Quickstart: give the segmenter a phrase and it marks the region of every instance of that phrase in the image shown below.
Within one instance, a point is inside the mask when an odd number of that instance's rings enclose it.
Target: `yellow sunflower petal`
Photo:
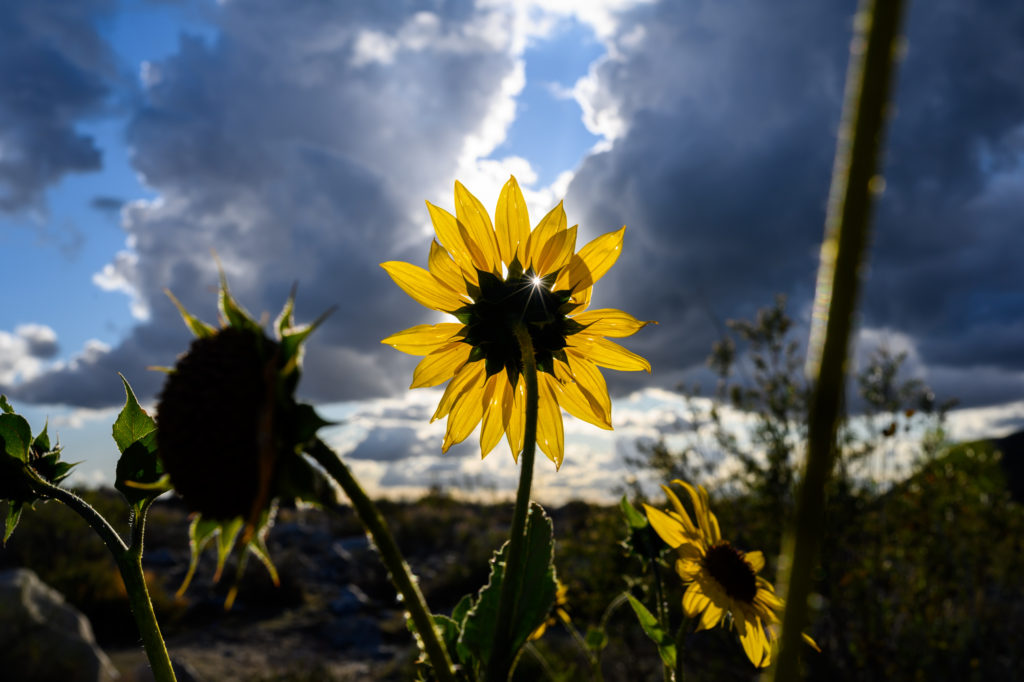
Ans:
[[[806,643],[819,653],[821,653],[820,647],[816,644],[815,640],[805,633],[801,633],[802,639]]]
[[[699,527],[702,535],[711,543],[717,541],[708,518],[710,513],[708,502],[707,492],[703,487],[699,485],[695,487],[688,483],[676,478],[673,482],[681,486],[686,491],[690,498],[694,508],[694,521]]]
[[[570,347],[575,349],[594,363],[599,366],[622,371],[644,371],[651,372],[651,366],[647,360],[616,343],[603,338],[591,337],[581,334],[575,334],[567,337],[567,342]]]
[[[763,553],[759,551],[746,552],[744,559],[748,562],[755,573],[761,572],[765,564],[765,559]]]
[[[686,533],[693,538],[705,541],[697,527],[690,518],[687,512],[679,499],[671,489],[666,486],[661,486],[667,497],[674,508],[676,513],[675,517],[683,527]]]
[[[431,244],[428,260],[428,269],[436,278],[458,294],[466,296],[466,303],[469,300],[464,272],[452,258],[446,249],[435,240]]]
[[[550,383],[553,379],[548,373],[538,373],[538,388],[537,445],[545,455],[556,464],[556,469],[561,467],[564,456],[564,437],[562,417],[558,402]]]
[[[523,266],[527,268],[531,267],[539,274],[543,274],[537,266],[542,253],[548,242],[558,234],[566,230],[567,220],[562,201],[540,221],[527,240],[526,253],[527,262]]]
[[[454,404],[469,388],[482,381],[485,373],[485,364],[483,360],[463,365],[456,373],[446,388],[437,408],[430,421],[432,422],[448,415]]]
[[[684,527],[677,521],[662,511],[648,505],[643,504],[648,520],[655,531],[669,547],[676,548],[690,542],[690,537],[685,531]]]
[[[413,355],[424,356],[452,342],[457,334],[463,329],[463,325],[456,323],[441,323],[430,325],[418,325],[392,335],[382,340],[381,343],[390,345],[400,351]]]
[[[572,228],[558,231],[548,239],[545,243],[540,245],[539,250],[535,255],[533,266],[538,275],[544,276],[563,268],[572,255],[575,246],[577,226],[573,226]]]
[[[711,629],[721,624],[725,617],[725,611],[712,601],[706,607],[700,619],[697,630],[702,630]]]
[[[580,388],[595,400],[601,408],[606,419],[611,423],[611,402],[606,383],[599,369],[586,357],[570,348],[565,348],[569,369]]]
[[[455,181],[455,200],[456,216],[459,222],[464,225],[468,234],[462,233],[463,238],[468,244],[477,246],[483,257],[483,262],[477,265],[478,269],[492,272],[500,275],[501,271],[499,264],[501,259],[494,229],[487,211],[483,204],[458,181]]]
[[[458,370],[465,364],[473,347],[468,344],[458,341],[442,347],[428,354],[416,367],[410,388],[415,388],[436,386],[453,377]]]
[[[475,271],[470,250],[460,231],[457,218],[444,209],[436,206],[427,201],[426,204],[437,236],[440,243],[450,254],[454,261],[467,275],[471,276],[471,281],[476,282]]]
[[[757,667],[765,667],[771,663],[770,648],[759,619],[749,620],[740,612],[734,612],[734,625],[739,635],[744,651],[752,663]]]
[[[380,264],[399,287],[420,304],[432,309],[448,312],[452,312],[463,306],[463,302],[459,295],[432,275],[429,271],[414,265],[399,261],[390,261]]]
[[[615,309],[596,309],[581,313],[572,317],[575,322],[586,326],[585,333],[591,336],[620,338],[630,336],[649,324],[658,324],[653,321],[641,321],[626,312]]]
[[[530,232],[530,226],[528,212],[525,200],[516,180],[513,175],[506,183],[501,190],[495,212],[495,229],[499,252],[502,260],[507,266],[519,254],[520,265],[525,259],[520,252],[524,251]]]
[[[685,612],[688,617],[695,617],[699,614],[711,603],[711,599],[705,594],[699,582],[692,582],[684,594],[682,604]]]
[[[479,383],[468,388],[454,404],[448,417],[445,436],[442,447],[442,453],[447,452],[450,447],[466,439],[473,431],[480,422],[483,412],[483,398],[484,386]]]
[[[621,252],[625,226],[619,230],[607,233],[596,238],[584,246],[570,261],[567,274],[569,287],[574,291],[592,287],[616,262]]]
[[[503,413],[503,401],[505,394],[505,387],[509,385],[504,373],[497,373],[486,379],[483,395],[483,417],[480,435],[481,458],[485,457],[496,446],[504,432]]]
[[[702,564],[697,558],[688,558],[686,559],[678,559],[675,564],[676,572],[685,583],[693,580],[698,575],[702,569]],[[680,548],[692,548],[692,545],[684,545]]]
[[[572,416],[606,430],[614,430],[610,421],[610,415],[606,414],[599,402],[583,389],[572,379],[564,380],[560,377],[555,378],[550,376],[550,382],[559,404],[564,409]],[[556,361],[556,366],[563,364]]]
[[[506,438],[514,458],[517,462],[519,454],[522,450],[525,436],[525,389],[524,378],[520,375],[517,384],[510,392],[511,399],[506,403],[508,406],[506,420]]]

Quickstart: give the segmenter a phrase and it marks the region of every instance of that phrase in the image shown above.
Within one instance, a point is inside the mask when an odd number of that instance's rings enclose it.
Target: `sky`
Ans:
[[[300,322],[338,306],[309,344],[300,395],[343,424],[325,433],[374,490],[402,493],[433,484],[511,491],[517,474],[505,449],[480,462],[473,438],[441,456],[442,424],[427,424],[439,391],[407,389],[416,360],[379,343],[381,338],[407,327],[440,319],[401,293],[377,264],[392,259],[424,265],[432,233],[424,200],[451,209],[456,178],[491,208],[504,181],[514,173],[525,191],[534,223],[563,197],[570,224],[580,224],[580,243],[627,224],[623,255],[595,289],[595,303],[659,322],[624,343],[652,361],[653,374],[608,373],[616,430],[609,435],[567,418],[566,464],[537,476],[538,496],[607,496],[623,479],[622,461],[639,440],[677,435],[687,427],[678,383],[710,380],[703,362],[727,319],[749,317],[783,292],[799,333],[806,336],[856,2],[664,0],[447,0],[325,3],[317,0],[7,0],[0,5],[0,267],[7,284],[0,312],[0,388],[37,429],[47,420],[76,462],[78,482],[111,482],[115,457],[109,426],[124,398],[118,371],[129,379],[144,404],[153,406],[164,376],[146,367],[172,365],[190,338],[164,289],[204,320],[215,321],[216,249],[236,297],[252,312],[276,314],[296,281]],[[951,422],[957,436],[1002,435],[1024,423],[1024,4],[1013,1],[911,3],[883,170],[887,188],[879,201],[859,320],[857,358],[879,345],[907,353],[907,374],[927,380],[939,398],[960,400]]]

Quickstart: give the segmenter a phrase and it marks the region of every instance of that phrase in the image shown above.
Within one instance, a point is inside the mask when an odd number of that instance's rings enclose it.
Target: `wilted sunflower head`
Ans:
[[[230,537],[228,549],[243,526],[242,544],[257,543],[253,549],[272,571],[261,538],[273,520],[276,498],[290,496],[315,503],[333,498],[333,486],[301,456],[304,449],[315,437],[316,430],[325,424],[308,405],[297,403],[294,396],[299,379],[303,342],[326,315],[310,325],[295,326],[293,318],[294,291],[274,324],[275,339],[267,335],[261,326],[232,299],[222,274],[218,301],[222,326],[219,330],[195,318],[169,293],[188,326],[197,337],[169,372],[157,406],[157,452],[172,485],[191,511],[200,515],[191,528],[194,564],[203,545],[217,532],[221,533],[219,571],[226,555],[221,545]]]
[[[451,314],[458,321],[416,326],[386,338],[381,341],[409,354],[424,356],[414,373],[411,389],[449,383],[432,419],[448,418],[443,451],[466,438],[480,424],[480,450],[485,457],[505,435],[514,457],[523,449],[525,417],[525,386],[520,338],[531,345],[538,374],[539,411],[537,425],[537,445],[559,467],[564,453],[561,409],[600,428],[611,430],[611,401],[599,367],[630,371],[650,371],[649,362],[605,337],[627,337],[649,324],[617,309],[588,310],[594,285],[613,265],[621,250],[625,227],[598,237],[576,251],[577,226],[569,227],[561,202],[531,230],[525,199],[514,177],[510,178],[500,193],[492,222],[487,210],[461,183],[455,182],[455,215],[427,202],[437,239],[430,247],[427,270],[406,262],[389,261],[381,264],[396,283],[416,301],[429,308]]]

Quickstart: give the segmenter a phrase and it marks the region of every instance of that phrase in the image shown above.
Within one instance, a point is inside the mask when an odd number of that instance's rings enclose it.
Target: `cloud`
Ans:
[[[27,324],[16,326],[14,334],[0,330],[0,386],[22,380],[29,380],[41,373],[45,366],[45,361],[56,355],[58,349],[56,332],[48,326],[36,324]]]
[[[177,54],[147,65],[143,102],[128,126],[133,165],[158,198],[128,202],[121,211],[127,247],[93,279],[102,289],[129,292],[139,324],[124,341],[101,357],[91,357],[15,388],[21,399],[98,406],[121,399],[116,392],[97,391],[115,369],[127,372],[142,395],[153,395],[160,382],[144,369],[145,365],[170,365],[189,339],[164,290],[169,289],[201,319],[215,320],[216,269],[211,249],[218,253],[236,297],[256,315],[279,311],[294,281],[300,281],[296,315],[306,322],[335,304],[338,309],[312,339],[301,390],[308,399],[337,400],[382,396],[401,389],[413,364],[380,344],[379,338],[431,317],[392,283],[377,263],[394,259],[424,262],[429,242],[424,197],[443,204],[468,149],[476,154],[500,143],[521,65],[511,52],[512,37],[503,7],[477,11],[470,1],[436,2],[433,12],[416,12],[394,4],[282,3],[267,1],[222,4],[212,17],[218,31],[215,41],[183,36]]]
[[[601,283],[600,301],[662,323],[630,346],[651,358],[657,380],[666,384],[703,359],[724,318],[749,317],[756,307],[769,304],[775,291],[789,294],[792,310],[806,309],[814,283],[855,3],[824,3],[694,2],[644,6],[621,17],[608,54],[575,89],[590,129],[606,137],[605,150],[587,159],[570,186],[566,204],[582,211],[581,222],[596,233],[628,224],[622,258]],[[1021,339],[1024,303],[1019,254],[1024,252],[1024,198],[1019,191],[1024,174],[1024,93],[1018,76],[1024,69],[1024,5],[994,1],[983,8],[947,1],[912,7],[907,25],[909,52],[900,72],[885,173],[889,187],[879,205],[862,317],[865,326],[890,328],[913,339],[924,363],[951,394],[979,404],[1002,400],[1020,387]]]
[[[77,124],[86,117],[101,113],[111,90],[110,83],[116,76],[113,53],[96,30],[96,19],[111,12],[117,4],[111,0],[85,0],[73,2],[38,2],[34,0],[6,0],[0,9],[0,211],[7,212],[42,208],[44,191],[68,173],[99,170],[103,161],[95,139],[76,130]]]

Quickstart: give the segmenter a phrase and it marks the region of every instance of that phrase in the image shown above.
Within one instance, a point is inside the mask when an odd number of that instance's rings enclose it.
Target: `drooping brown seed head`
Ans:
[[[275,407],[275,369],[267,366],[276,356],[277,343],[253,330],[228,327],[211,336],[195,340],[168,377],[160,396],[157,411],[157,439],[159,455],[174,487],[190,509],[212,519],[248,517],[260,492],[261,452],[267,453],[267,438],[276,448],[275,436],[267,431],[274,421],[266,417]]]

